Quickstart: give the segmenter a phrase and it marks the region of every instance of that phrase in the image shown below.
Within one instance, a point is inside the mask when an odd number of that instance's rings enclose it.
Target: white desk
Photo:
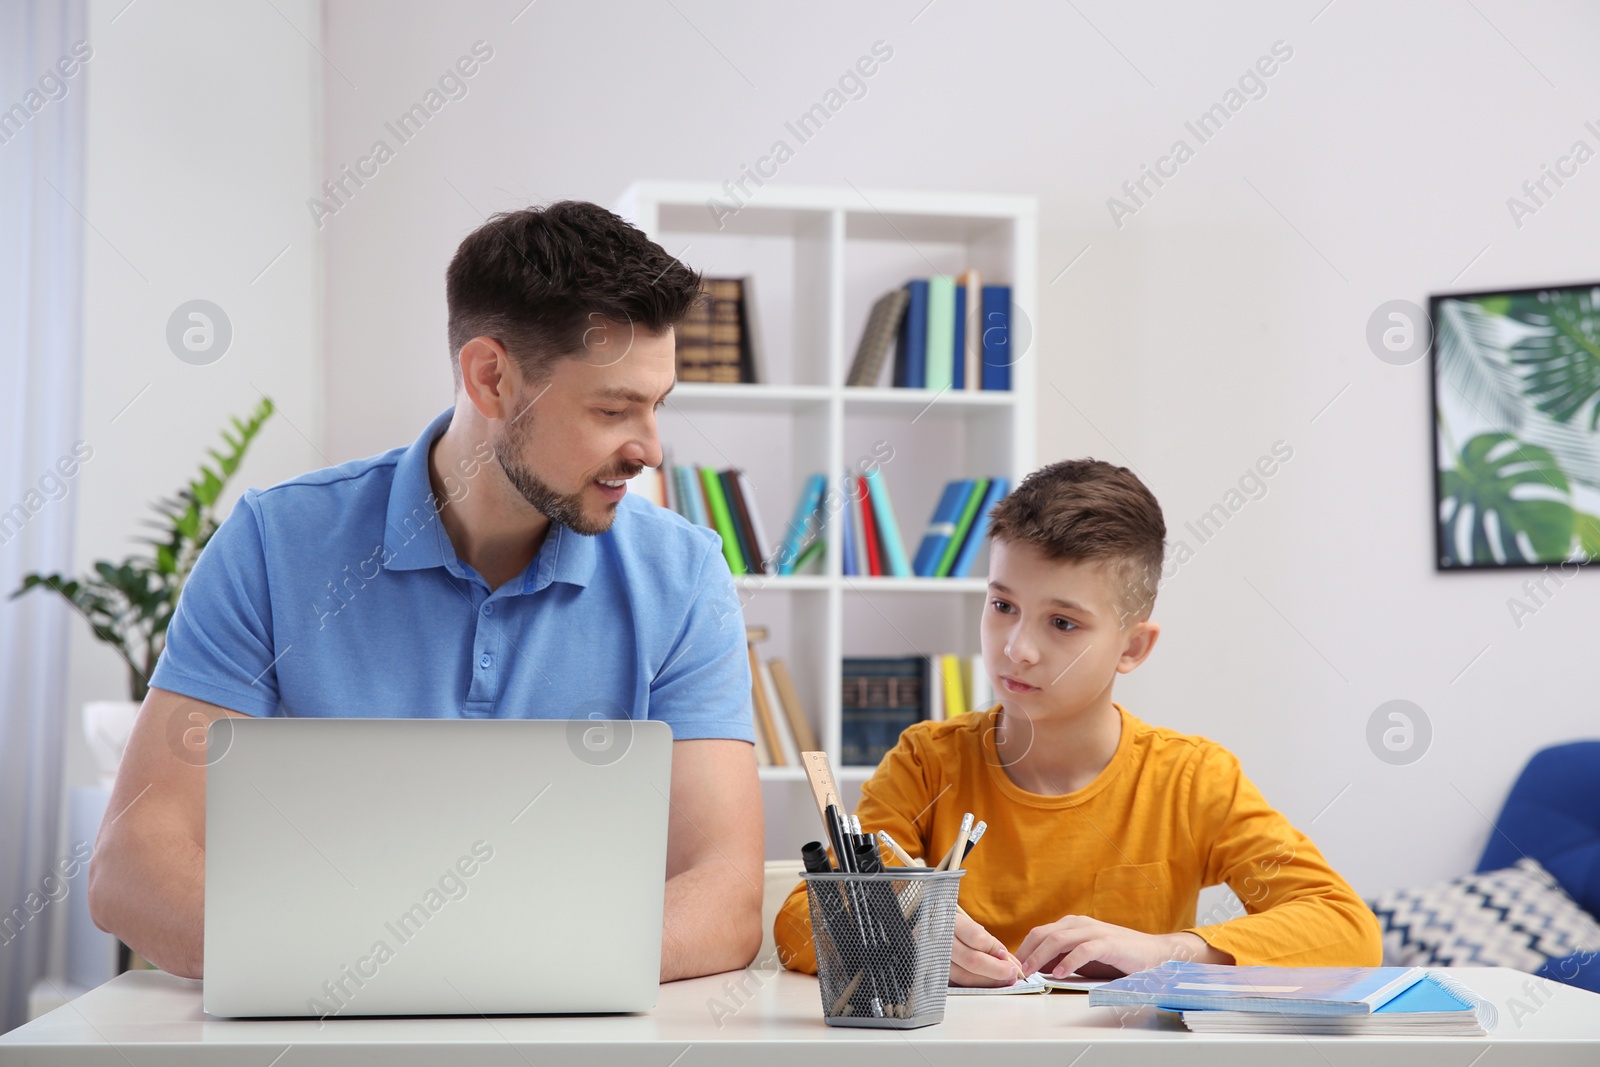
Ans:
[[[1600,1064],[1600,996],[1550,983],[1537,1006],[1522,991],[1530,976],[1515,971],[1470,967],[1452,972],[1498,1007],[1500,1022],[1489,1039],[1332,1038],[1196,1035],[1160,1012],[1089,1008],[1082,993],[949,998],[943,1023],[905,1032],[833,1028],[823,1025],[815,978],[789,973],[740,972],[668,984],[653,1012],[628,1016],[360,1018],[317,1020],[211,1020],[201,1012],[200,983],[149,971],[126,973],[53,1012],[0,1037],[0,1065],[113,1065],[117,1067],[182,1067],[191,1063],[275,1067],[370,1063],[401,1067],[626,1064],[642,1067],[741,1065],[825,1067],[869,1063],[877,1067],[996,1067],[999,1063],[1047,1067],[1164,1063],[1213,1067],[1412,1067],[1434,1063],[1454,1067],[1532,1067]],[[1520,998],[1533,1011],[1514,1022],[1512,998]],[[728,982],[743,978],[748,995],[730,996]],[[713,1016],[719,1002],[732,1014]]]

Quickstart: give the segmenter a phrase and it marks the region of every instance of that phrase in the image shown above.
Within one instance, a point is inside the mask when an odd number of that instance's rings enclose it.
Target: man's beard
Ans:
[[[493,453],[510,483],[531,506],[546,516],[551,522],[568,528],[581,535],[594,536],[608,532],[615,519],[616,505],[609,506],[602,519],[594,520],[586,516],[582,496],[588,485],[576,493],[563,494],[545,482],[519,461],[532,427],[513,419],[505,433],[492,441]],[[636,468],[600,475],[608,479],[631,477],[643,468]]]

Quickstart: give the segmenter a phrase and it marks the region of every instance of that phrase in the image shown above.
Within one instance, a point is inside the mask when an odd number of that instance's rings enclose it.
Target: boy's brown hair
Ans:
[[[1149,618],[1161,576],[1166,530],[1161,506],[1140,479],[1128,469],[1091,458],[1056,462],[1031,473],[990,512],[989,531],[992,540],[1031,546],[1053,561],[1104,561],[1118,592],[1119,625]]]

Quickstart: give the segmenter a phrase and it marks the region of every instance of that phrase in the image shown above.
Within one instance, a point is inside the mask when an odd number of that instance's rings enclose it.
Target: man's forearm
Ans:
[[[692,867],[666,882],[661,977],[663,982],[743,968],[753,960],[761,944],[761,886],[723,861]]]
[[[91,861],[89,900],[92,920],[102,929],[113,934],[157,967],[184,978],[202,977],[204,918],[204,851],[186,835],[174,834],[148,838],[138,847],[120,847],[116,839],[103,841]]]

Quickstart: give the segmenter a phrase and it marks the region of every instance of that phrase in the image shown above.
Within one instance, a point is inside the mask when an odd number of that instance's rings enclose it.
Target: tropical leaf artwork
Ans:
[[[1540,566],[1600,557],[1600,287],[1600,283],[1546,289],[1433,297],[1431,309],[1434,332],[1434,392],[1437,442],[1436,501],[1438,565],[1441,569]]]

